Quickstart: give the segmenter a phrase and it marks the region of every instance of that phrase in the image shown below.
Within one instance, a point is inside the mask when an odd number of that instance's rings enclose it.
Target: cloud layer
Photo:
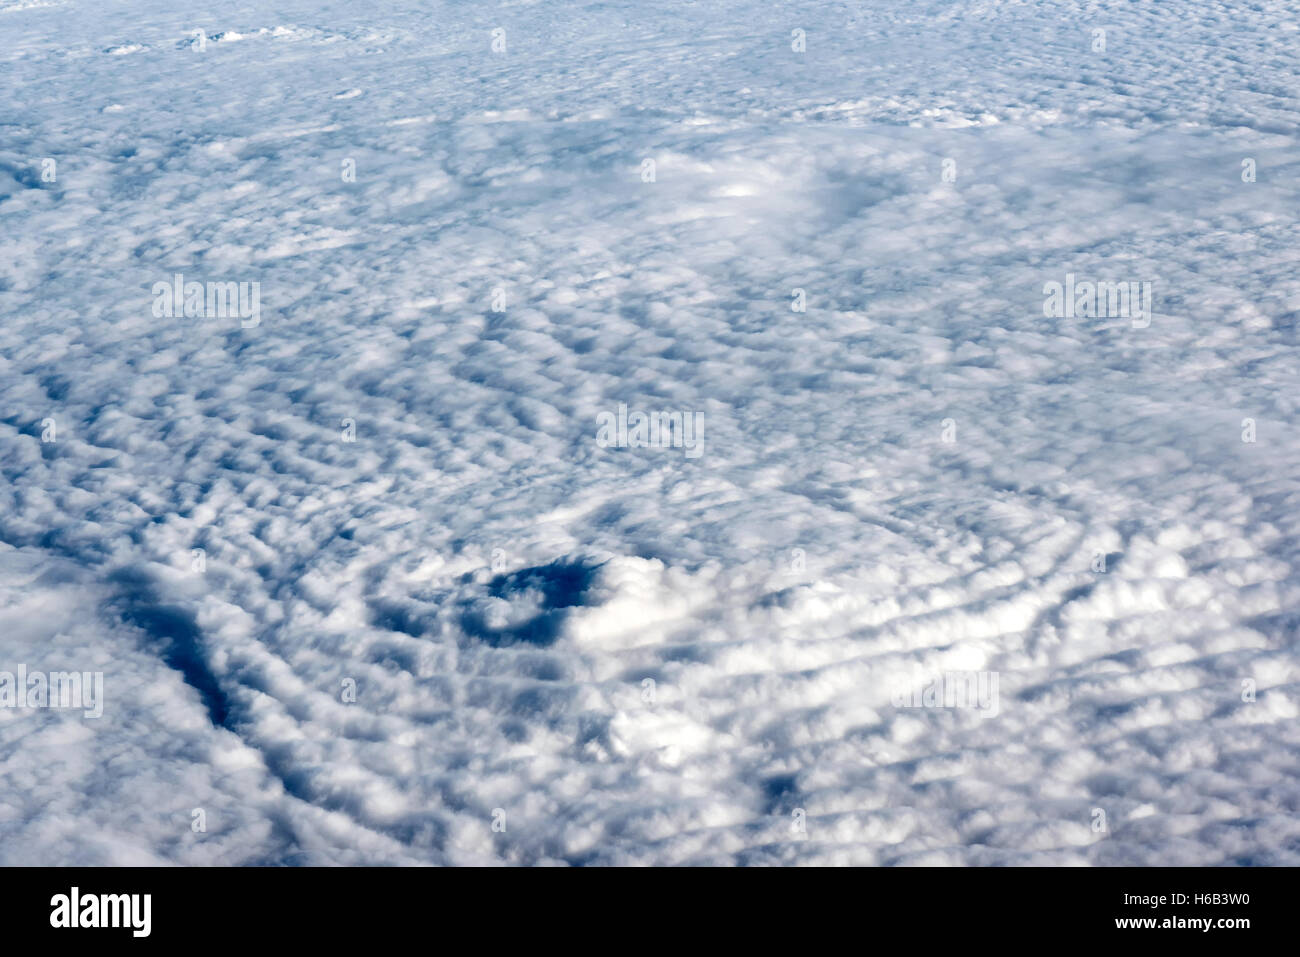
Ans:
[[[866,4],[616,3],[473,5],[434,19],[404,5],[296,0],[219,19],[201,4],[140,2],[126,19],[92,3],[1,3],[0,117],[0,669],[103,671],[105,716],[0,707],[0,864],[397,864],[1251,864],[1300,863],[1296,636],[1300,618],[1300,400],[1296,12],[1280,0],[1239,7],[1184,0],[1097,12],[1086,3],[908,2]],[[1153,284],[1155,316],[1044,316],[1044,285],[1067,280]],[[703,451],[596,441],[599,419],[628,410],[702,417]],[[157,315],[153,287],[176,277],[205,284],[258,283],[260,314]],[[941,675],[997,674],[999,708],[898,708],[895,697]]]

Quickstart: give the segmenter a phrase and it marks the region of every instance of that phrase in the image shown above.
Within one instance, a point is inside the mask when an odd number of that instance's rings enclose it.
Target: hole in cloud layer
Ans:
[[[205,662],[202,633],[192,615],[181,608],[165,604],[160,600],[154,580],[142,569],[126,568],[115,572],[108,580],[121,590],[115,602],[120,608],[121,619],[145,632],[156,644],[163,661],[170,667],[180,672],[185,681],[198,692],[214,726],[225,727],[230,711],[229,700]]]
[[[466,633],[495,647],[521,643],[547,647],[556,641],[570,609],[587,604],[587,596],[601,563],[585,559],[562,559],[550,563],[498,575],[488,583],[488,595],[468,602],[459,622]]]

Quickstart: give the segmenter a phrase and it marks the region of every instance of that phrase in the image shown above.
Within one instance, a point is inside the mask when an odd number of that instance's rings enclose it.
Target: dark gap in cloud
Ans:
[[[370,602],[371,621],[376,627],[418,638],[424,634],[429,623],[423,620],[418,610],[392,601],[376,600]]]
[[[490,593],[495,597],[507,599],[534,588],[540,590],[543,596],[543,611],[583,605],[586,593],[601,563],[558,560],[546,565],[527,568],[496,576],[489,584]]]
[[[521,643],[546,648],[559,638],[568,609],[586,604],[588,592],[601,563],[582,559],[560,559],[545,565],[535,566],[497,575],[488,584],[490,598],[466,602],[460,617],[460,625],[468,635],[497,648]],[[512,615],[504,622],[498,616],[499,609],[489,604],[492,600],[536,611],[520,620]]]
[[[762,782],[762,790],[765,801],[764,814],[788,814],[797,806],[799,793],[796,774],[784,774],[771,777]]]
[[[214,726],[226,728],[231,709],[229,699],[206,664],[203,652],[203,635],[192,615],[184,609],[161,602],[153,578],[145,571],[133,568],[123,568],[109,576],[109,582],[120,589],[114,603],[120,605],[122,620],[141,629],[156,643],[163,661],[170,667],[180,672],[185,681],[199,693]]]

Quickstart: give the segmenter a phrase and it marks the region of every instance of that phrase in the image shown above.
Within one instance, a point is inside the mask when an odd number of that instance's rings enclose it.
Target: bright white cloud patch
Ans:
[[[1296,12],[1280,0],[1220,11],[1190,0],[1140,5],[984,2],[459,4],[432,19],[405,5],[292,0],[263,17],[196,4],[1,3],[0,310],[0,672],[103,672],[104,711],[0,706],[0,864],[644,863],[1299,864],[1300,441]]]

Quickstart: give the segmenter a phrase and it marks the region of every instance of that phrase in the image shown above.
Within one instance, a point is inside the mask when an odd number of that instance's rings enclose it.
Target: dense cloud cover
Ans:
[[[242,5],[0,1],[0,671],[103,673],[103,716],[57,707],[0,707],[0,864],[649,863],[1300,864],[1300,445],[1298,433],[1300,18],[1290,1],[1118,4],[992,0],[417,3],[304,0]],[[996,675],[996,703],[940,708],[923,691],[937,678]],[[1049,285],[1108,284],[1050,315]],[[1107,299],[1132,290],[1126,315]]]

